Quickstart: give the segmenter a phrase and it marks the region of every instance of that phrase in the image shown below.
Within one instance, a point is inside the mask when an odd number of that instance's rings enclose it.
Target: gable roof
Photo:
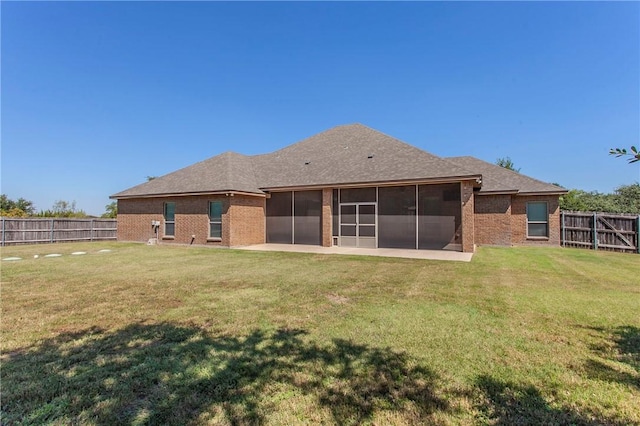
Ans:
[[[528,194],[563,194],[569,191],[559,186],[543,182],[514,171],[505,168],[470,156],[464,156],[462,157],[450,157],[446,159],[459,166],[476,172],[482,174],[482,186],[479,192],[481,194],[510,193],[523,195]]]
[[[507,192],[514,193],[564,193],[563,189],[522,175],[471,157],[441,158],[359,123],[335,127],[274,152],[260,155],[248,156],[232,152],[226,152],[115,194],[110,198],[127,198],[236,192],[261,195],[271,190],[291,188],[394,183],[399,182],[475,180],[483,179],[481,193]]]

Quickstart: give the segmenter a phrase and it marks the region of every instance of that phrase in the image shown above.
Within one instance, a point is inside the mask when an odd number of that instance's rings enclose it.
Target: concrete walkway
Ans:
[[[468,262],[472,260],[473,253],[465,253],[453,251],[437,250],[388,249],[384,248],[373,249],[341,247],[325,247],[309,245],[277,244],[259,244],[250,246],[236,247],[233,248],[244,250],[262,251],[298,252],[305,253],[330,254],[357,255],[391,257],[434,260],[461,261]]]

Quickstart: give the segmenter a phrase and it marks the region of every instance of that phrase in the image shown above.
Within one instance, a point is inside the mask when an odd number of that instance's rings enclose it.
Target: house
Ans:
[[[156,237],[163,243],[219,245],[228,247],[267,243],[301,244],[374,248],[439,249],[473,252],[477,244],[506,245],[560,245],[559,196],[566,193],[564,189],[471,157],[440,158],[361,124],[353,124],[336,127],[269,154],[250,156],[227,152],[110,196],[118,201],[118,239],[122,241],[144,241]]]

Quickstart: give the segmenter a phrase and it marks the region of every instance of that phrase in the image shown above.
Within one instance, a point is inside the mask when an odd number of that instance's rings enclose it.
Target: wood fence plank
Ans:
[[[562,247],[579,247],[627,252],[632,251],[640,253],[640,216],[635,215],[613,214],[589,212],[575,212],[563,211],[561,215],[562,241]]]
[[[51,218],[44,219],[38,218],[8,218],[2,217],[1,239],[2,245],[38,243],[51,243],[61,241],[79,241],[112,240],[117,239],[117,219],[85,219]]]

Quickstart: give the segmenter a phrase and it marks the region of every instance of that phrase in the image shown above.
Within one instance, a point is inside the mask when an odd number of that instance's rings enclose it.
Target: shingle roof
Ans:
[[[251,192],[261,193],[255,180],[251,158],[234,152],[227,152],[133,187],[113,195],[112,198],[189,193],[203,193],[228,191]]]
[[[375,130],[360,124],[338,126],[272,153],[254,157],[254,165],[258,180],[263,188],[380,182],[469,176],[473,174],[436,156]]]
[[[483,192],[486,184],[490,188],[534,189],[539,187],[539,191],[550,191],[552,186],[556,193],[559,188],[519,175],[501,174],[504,169],[470,157],[443,159],[361,124],[351,124],[333,128],[269,154],[249,156],[231,152],[227,152],[112,195],[112,198],[121,198],[234,191],[261,194],[269,190],[279,188],[341,185],[442,179],[474,179],[484,175]]]
[[[549,193],[560,194],[568,192],[564,188],[535,179],[514,171],[484,161],[470,156],[452,157],[446,159],[460,167],[482,174],[482,186],[479,193],[484,194],[502,192],[510,192],[522,194],[531,193]]]

